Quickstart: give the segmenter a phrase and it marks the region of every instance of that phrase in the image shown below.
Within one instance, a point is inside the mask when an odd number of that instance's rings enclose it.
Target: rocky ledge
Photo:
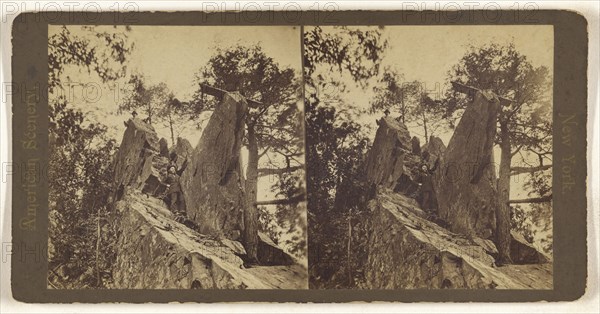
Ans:
[[[369,241],[369,255],[365,274],[367,287],[373,289],[429,289],[452,288],[481,289],[553,289],[552,264],[532,247],[518,238],[513,238],[514,247],[518,247],[512,258],[524,264],[496,266],[494,262],[497,251],[493,243],[489,240],[454,233],[425,218],[425,214],[413,199],[387,189],[379,190],[374,199],[369,202],[368,207],[371,212],[371,225],[372,231]]]
[[[113,274],[114,278],[114,288],[119,289],[307,289],[307,270],[299,264],[272,266],[256,266],[246,267],[241,257],[245,255],[244,248],[239,242],[200,234],[182,224],[175,221],[172,213],[166,208],[161,200],[146,195],[134,189],[128,189],[121,200],[116,203],[116,214],[119,222],[118,251]]]

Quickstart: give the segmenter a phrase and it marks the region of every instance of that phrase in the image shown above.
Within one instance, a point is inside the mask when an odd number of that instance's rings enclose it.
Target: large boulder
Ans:
[[[232,239],[237,240],[244,229],[243,212],[246,206],[240,154],[245,127],[245,119],[248,109],[245,99],[236,93],[226,93],[215,109],[181,177],[181,186],[186,204],[187,214],[198,226],[201,233],[222,236]]]
[[[550,262],[550,258],[543,253],[539,251],[520,234],[514,231],[511,231],[511,235],[510,254],[511,260],[516,264],[541,264]]]
[[[430,170],[433,168],[437,159],[441,159],[446,149],[446,147],[443,142],[440,138],[435,136],[431,136],[426,144],[421,148],[423,157],[425,161],[429,166]]]
[[[412,151],[411,137],[405,125],[396,119],[384,117],[377,121],[379,126],[371,149],[368,154],[365,166],[366,181],[370,184],[387,188],[395,189],[399,192],[410,194],[415,192],[418,186],[415,181],[418,174],[416,173],[420,160],[420,156],[414,155]]]
[[[493,254],[497,253],[492,242],[478,237],[469,237],[449,231],[426,219],[424,214],[414,200],[403,195],[384,190],[379,190],[376,197],[368,203],[368,208],[371,212],[369,223],[371,231],[368,240],[368,257],[365,266],[366,289],[438,289],[442,288],[479,289],[553,289],[552,264],[495,266]]]
[[[149,198],[138,191],[130,190],[116,206],[119,236],[116,240],[116,260],[113,266],[113,289],[308,289],[307,270],[299,264],[292,264],[276,266],[254,266],[246,269],[241,256],[246,253],[239,242],[202,235],[174,220],[173,214],[166,208],[162,202],[154,198]]]
[[[113,178],[114,189],[113,200],[117,201],[122,198],[125,188],[129,187],[136,189],[143,190],[148,193],[157,195],[164,191],[164,185],[160,184],[165,173],[166,158],[160,156],[160,147],[159,140],[153,127],[134,117],[126,122],[127,127],[118,150],[114,158],[114,180]]]
[[[169,149],[167,140],[164,138],[162,138],[159,140],[160,154],[163,157],[169,158]]]
[[[257,256],[262,265],[291,265],[296,263],[293,257],[288,254],[280,248],[265,234],[261,232],[258,232],[258,239]]]
[[[496,178],[493,160],[493,149],[499,105],[498,99],[492,95],[485,95],[481,92],[477,92],[472,103],[468,104],[444,152],[441,165],[434,177],[434,181],[436,196],[439,206],[439,216],[448,223],[449,229],[454,232],[471,236],[476,235],[483,238],[490,238],[495,230],[495,210],[497,206]]]
[[[175,160],[175,164],[178,169],[182,169],[190,160],[192,156],[194,150],[192,146],[188,140],[180,137],[178,137],[175,145],[171,153],[176,156]]]

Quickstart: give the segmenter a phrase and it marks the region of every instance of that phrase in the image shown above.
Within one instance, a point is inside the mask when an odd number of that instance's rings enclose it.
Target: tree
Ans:
[[[264,53],[261,47],[257,45],[247,47],[239,45],[225,49],[217,49],[216,53],[210,58],[206,66],[198,71],[197,78],[198,89],[191,104],[196,115],[212,109],[217,104],[216,100],[208,99],[203,94],[201,86],[205,84],[231,92],[238,92],[246,98],[254,101],[258,105],[251,106],[245,122],[246,128],[244,145],[248,150],[248,160],[246,170],[246,190],[248,208],[245,214],[245,234],[248,256],[256,256],[258,221],[257,194],[259,177],[284,174],[303,170],[304,143],[303,138],[302,115],[297,103],[300,96],[299,84],[293,69],[280,67],[278,63]],[[275,205],[281,201],[276,200],[272,202],[264,202],[260,205]],[[304,197],[304,192],[299,190],[300,195]]]
[[[534,67],[524,55],[518,52],[512,43],[504,45],[494,43],[478,47],[471,47],[449,73],[448,81],[457,82],[484,90],[490,90],[496,94],[514,100],[511,104],[503,107],[498,116],[498,131],[495,141],[501,151],[498,186],[499,202],[496,217],[497,222],[496,239],[501,263],[510,263],[510,176],[515,174],[532,173],[549,169],[547,162],[551,162],[551,140],[552,136],[551,101],[549,70],[545,66]],[[467,105],[468,99],[451,88],[445,101],[448,116]],[[513,168],[513,158],[518,155],[521,159],[521,163],[528,166]],[[537,202],[550,201],[548,195],[541,195],[537,198],[532,198],[529,202]],[[531,165],[532,159],[539,164]]]
[[[365,239],[368,227],[359,223],[366,220],[360,209],[364,207],[364,191],[360,174],[360,168],[367,151],[369,141],[363,126],[356,122],[356,113],[342,101],[339,94],[323,94],[323,90],[332,84],[343,91],[343,85],[338,81],[347,73],[358,86],[366,87],[368,80],[379,73],[380,59],[387,44],[381,37],[380,29],[355,30],[345,27],[335,28],[326,32],[320,27],[315,27],[304,32],[304,64],[306,123],[307,157],[307,163],[311,165],[307,170],[308,214],[309,220],[309,270],[311,286],[326,285],[330,287],[355,287],[354,270],[359,269],[364,262],[364,256],[357,252],[366,252]],[[359,241],[352,241],[358,237],[364,237]]]
[[[121,113],[127,111],[141,111],[147,118],[148,123],[152,125],[152,118],[158,115],[164,119],[169,119],[167,116],[166,118],[160,113],[168,112],[171,118],[174,111],[169,108],[169,102],[173,97],[165,83],[161,83],[153,85],[147,83],[145,77],[140,74],[132,74],[126,86],[125,95],[123,100],[119,105],[119,112]]]
[[[383,73],[377,82],[377,84],[373,89],[376,95],[370,106],[370,113],[390,111],[398,114],[403,124],[414,123],[423,128],[424,132],[425,144],[429,139],[429,135],[432,135],[432,130],[439,126],[440,118],[443,108],[438,102],[430,98],[428,94],[422,90],[421,83],[417,81],[405,81],[403,75],[393,68],[386,67]]]
[[[169,129],[171,137],[171,141],[172,145],[175,145],[176,139],[186,127],[186,122],[190,121],[188,114],[188,103],[181,102],[180,100],[175,97],[173,93],[169,92],[167,96],[166,95],[166,100],[163,106],[158,112],[165,127]]]
[[[106,137],[106,127],[94,121],[86,120],[82,112],[71,107],[63,92],[62,81],[65,67],[74,66],[98,76],[106,83],[124,76],[126,60],[133,46],[127,43],[127,27],[124,31],[116,27],[111,31],[99,31],[94,27],[81,26],[76,36],[72,31],[76,28],[62,26],[58,32],[50,35],[48,52],[49,66],[49,162],[48,177],[50,210],[49,215],[49,263],[48,284],[56,288],[104,287],[110,279],[110,270],[115,257],[113,239],[115,230],[108,221],[109,205],[107,201],[111,186],[112,170],[109,157],[113,154],[116,148],[116,142]]]

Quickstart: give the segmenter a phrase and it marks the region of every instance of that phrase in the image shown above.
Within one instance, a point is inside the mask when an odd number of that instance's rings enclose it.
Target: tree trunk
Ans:
[[[100,213],[100,207],[97,211],[97,235],[95,253],[96,279],[96,286],[99,287],[101,286],[100,271],[99,265],[99,261],[101,237]],[[92,205],[92,211],[94,210],[95,204],[95,200]]]
[[[352,287],[353,283],[352,276],[351,255],[352,235],[352,227],[351,223],[352,215],[352,210],[350,207],[349,211],[348,222],[348,233],[347,254],[348,281],[349,287]]]
[[[510,244],[511,240],[510,229],[510,207],[508,203],[510,198],[510,179],[511,149],[510,136],[508,130],[508,126],[505,124],[501,124],[500,128],[501,144],[500,142],[501,153],[501,157],[499,173],[498,187],[498,203],[496,215],[496,243],[499,254],[499,261],[501,264],[512,263],[510,256]]]
[[[425,141],[425,145],[429,144],[428,143],[429,138],[428,134],[427,121],[425,113],[425,109],[421,109],[423,110],[422,115],[424,131]]]
[[[247,201],[246,210],[244,213],[244,245],[249,259],[253,260],[258,262],[257,256],[258,236],[258,211],[256,203],[257,199],[258,161],[258,145],[256,135],[253,127],[248,126],[248,149],[249,153],[248,158],[248,163],[246,173],[246,182],[245,186]]]
[[[171,135],[172,143],[171,145],[174,147],[176,143],[175,141],[174,134],[173,124],[174,124],[173,120],[170,116],[169,119],[169,126]]]

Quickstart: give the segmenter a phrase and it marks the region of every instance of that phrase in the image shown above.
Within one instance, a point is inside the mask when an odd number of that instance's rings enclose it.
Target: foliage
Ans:
[[[511,141],[515,147],[513,154],[517,153],[522,149],[532,153],[538,152],[544,154],[543,158],[549,160],[551,156],[547,153],[551,144],[552,121],[551,116],[551,82],[548,69],[543,66],[535,67],[528,61],[526,57],[518,52],[512,43],[503,45],[494,43],[478,47],[470,47],[469,50],[451,70],[448,77],[448,82],[457,82],[484,90],[489,90],[500,96],[502,96],[515,101],[510,106],[506,106],[501,110],[498,120],[500,124],[508,124],[510,133]],[[468,104],[468,97],[450,88],[445,100],[445,104],[447,116],[464,107]],[[496,137],[496,143],[499,144],[500,139]]]
[[[107,218],[109,212],[108,201],[111,190],[112,169],[109,156],[113,155],[116,149],[115,140],[105,138],[106,127],[91,123],[85,127],[82,113],[66,107],[64,100],[57,103],[51,114],[52,123],[49,131],[51,139],[48,176],[50,213],[50,258],[49,265],[51,282],[59,288],[102,287],[110,273],[110,266],[114,258],[112,242],[114,231]],[[99,253],[96,249],[99,233],[100,237]]]
[[[129,28],[122,31],[115,26],[112,32],[106,31],[102,32],[98,31],[96,27],[90,26],[84,26],[79,29],[86,34],[81,36],[73,35],[67,26],[62,26],[60,32],[49,37],[48,61],[49,63],[49,92],[53,92],[57,87],[61,87],[61,79],[65,65],[73,65],[88,70],[89,73],[95,73],[105,82],[117,79],[123,76],[126,71],[126,58],[132,51],[133,45],[128,43],[127,32]]]
[[[373,89],[375,93],[375,97],[370,105],[370,113],[381,112],[390,112],[398,115],[404,124],[413,123],[423,128],[423,136],[426,143],[441,123],[441,117],[443,113],[443,107],[440,102],[433,99],[424,91],[421,85],[418,81],[406,81],[403,75],[396,70],[390,67],[386,67]]]
[[[146,78],[140,74],[133,74],[128,81],[126,87],[125,95],[122,102],[119,105],[119,113],[130,111],[139,111],[144,114],[150,124],[152,123],[152,118],[156,117],[165,119],[163,115],[160,115],[168,105],[169,102],[173,97],[165,83],[161,83],[153,85],[148,84]]]
[[[529,206],[516,205],[511,208],[512,212],[511,228],[521,234],[529,242],[539,244],[541,250],[548,254],[552,255],[553,251],[552,210],[552,203],[536,203]]]
[[[126,59],[132,48],[127,42],[127,35],[115,28],[114,32],[99,32],[93,27],[80,27],[85,35],[79,36],[72,34],[69,28],[63,26],[58,34],[52,35],[49,39],[49,136],[50,140],[48,177],[50,210],[49,217],[49,270],[48,279],[49,285],[58,288],[70,288],[105,287],[111,280],[111,265],[115,258],[113,241],[115,231],[109,222],[109,211],[112,170],[110,159],[116,149],[116,141],[106,138],[106,127],[93,121],[86,120],[83,113],[70,107],[67,98],[59,93],[58,89],[62,89],[61,82],[65,66],[74,65],[96,74],[105,82],[119,78],[124,74]]]
[[[261,106],[249,108],[246,124],[252,127],[256,132],[260,149],[282,154],[286,153],[298,157],[303,150],[301,113],[297,105],[299,93],[299,86],[293,68],[281,68],[279,64],[266,54],[259,45],[247,46],[238,45],[224,49],[218,48],[205,67],[199,70],[196,77],[198,88],[193,98],[192,104],[194,113],[198,114],[213,109],[217,102],[214,98],[208,97],[202,93],[200,85],[205,84],[228,91],[238,92],[246,98],[261,102]]]
[[[282,229],[286,236],[282,243],[288,250],[292,254],[299,258],[305,258],[307,242],[306,202],[302,201],[297,203],[282,205],[277,205],[274,216],[276,222],[279,228],[277,229]],[[279,178],[272,188],[272,192],[275,192],[277,197],[281,199],[291,199],[298,195],[302,195],[305,193],[304,176],[302,173],[294,172],[286,172],[279,175]]]
[[[307,170],[309,245],[309,271],[311,287],[346,288],[356,287],[360,281],[361,268],[365,258],[360,252],[366,252],[366,236],[368,229],[362,211],[365,191],[360,178],[360,167],[366,155],[369,141],[362,126],[355,121],[355,114],[351,108],[346,108],[337,95],[324,95],[318,92],[331,82],[328,78],[316,73],[318,68],[325,68],[339,77],[345,73],[349,74],[358,85],[365,86],[368,79],[378,74],[380,58],[387,44],[381,37],[380,29],[356,30],[343,27],[330,32],[325,32],[318,26],[304,33],[304,56],[306,123],[306,141],[311,144],[307,149],[307,162],[310,166]],[[350,229],[354,240],[349,243]]]

